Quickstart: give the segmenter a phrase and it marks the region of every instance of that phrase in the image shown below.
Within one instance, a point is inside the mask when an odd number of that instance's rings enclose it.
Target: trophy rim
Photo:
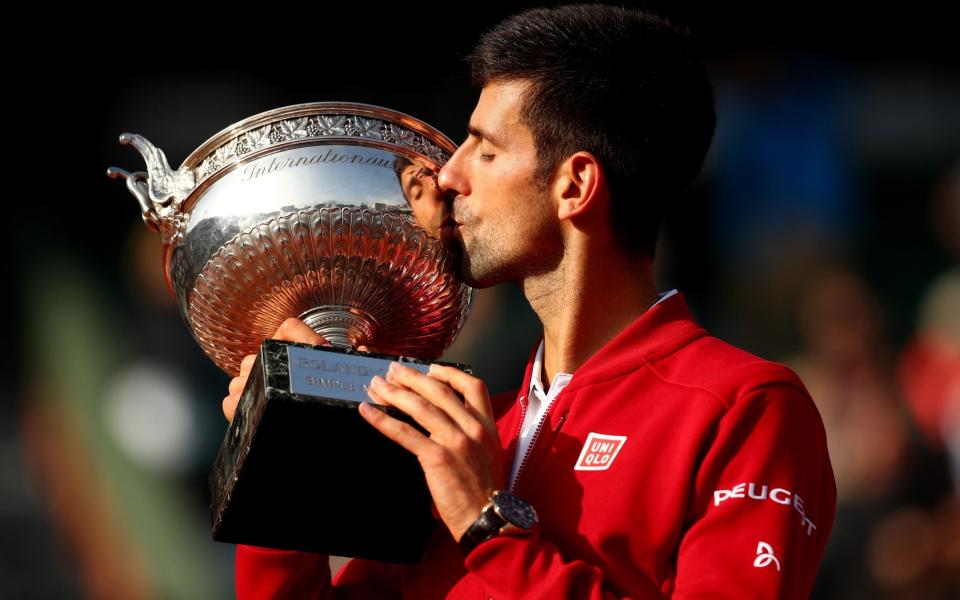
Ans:
[[[268,110],[243,119],[222,129],[210,137],[186,157],[179,168],[198,169],[206,158],[227,142],[260,127],[292,118],[322,114],[348,114],[381,119],[395,123],[424,135],[451,155],[457,150],[457,144],[444,133],[420,119],[399,111],[372,104],[344,101],[322,101],[295,104]],[[354,136],[342,136],[344,140],[357,141]],[[331,136],[324,139],[334,142],[340,136]]]

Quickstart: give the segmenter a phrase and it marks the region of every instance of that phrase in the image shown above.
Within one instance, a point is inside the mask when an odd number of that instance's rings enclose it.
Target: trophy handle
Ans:
[[[185,167],[175,171],[170,166],[164,153],[147,139],[137,134],[124,133],[118,138],[121,144],[134,146],[146,161],[147,172],[140,171],[131,173],[116,167],[109,167],[106,174],[112,178],[125,178],[128,189],[140,205],[144,222],[151,230],[159,231],[163,242],[170,244],[175,243],[182,234],[186,219],[182,209],[184,199],[194,190],[196,183],[196,176],[193,170]]]
[[[116,167],[109,167],[107,171],[108,178],[122,178],[126,180],[128,190],[138,201],[141,207],[143,221],[148,228],[152,231],[159,231],[159,219],[150,199],[148,185],[148,177],[147,173],[142,171],[131,173]]]

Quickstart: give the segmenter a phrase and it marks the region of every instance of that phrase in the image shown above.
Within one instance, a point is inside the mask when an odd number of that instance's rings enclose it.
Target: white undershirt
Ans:
[[[554,377],[548,392],[544,393],[541,378],[543,366],[544,342],[541,340],[532,369],[530,387],[527,394],[527,405],[514,459],[510,479],[510,489],[513,489],[518,471],[525,455],[529,449],[539,425],[551,404],[560,393],[571,381],[573,374],[565,373],[557,373]],[[659,295],[659,299],[653,306],[676,294],[678,290],[674,289]]]

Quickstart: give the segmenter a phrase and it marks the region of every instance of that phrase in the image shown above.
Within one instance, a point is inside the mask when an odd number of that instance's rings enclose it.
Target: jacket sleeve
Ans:
[[[653,583],[646,590],[631,590],[628,594],[608,588],[602,569],[583,560],[566,560],[555,545],[541,537],[537,528],[525,536],[502,535],[481,543],[467,556],[465,564],[469,570],[480,577],[492,598],[551,599],[555,598],[600,599],[632,598],[637,599],[659,599],[664,597]]]
[[[688,515],[690,525],[680,541],[674,597],[750,598],[808,598],[835,516],[836,486],[827,451],[825,432],[818,411],[802,385],[784,382],[754,388],[737,401],[720,421],[698,472]]]
[[[399,566],[356,559],[349,561],[332,582],[328,555],[238,545],[236,550],[235,571],[236,592],[238,600],[322,599],[326,600],[399,598]]]
[[[467,568],[482,578],[493,597],[554,598],[662,598],[807,598],[834,519],[836,490],[821,419],[805,389],[786,383],[755,388],[723,415],[709,441],[694,482],[687,523],[671,565],[676,575],[659,588],[652,581],[648,589],[612,590],[599,567],[580,560],[569,561],[536,530],[524,537],[501,536],[480,544],[466,559]]]

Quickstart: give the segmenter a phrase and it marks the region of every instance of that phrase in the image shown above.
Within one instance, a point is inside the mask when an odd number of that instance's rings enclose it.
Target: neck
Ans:
[[[544,332],[544,348],[542,381],[546,391],[557,373],[572,373],[592,355],[657,301],[657,295],[651,260],[633,260],[614,249],[595,249],[574,246],[565,249],[563,258],[554,270],[523,279],[522,286],[525,296],[542,323]]]

